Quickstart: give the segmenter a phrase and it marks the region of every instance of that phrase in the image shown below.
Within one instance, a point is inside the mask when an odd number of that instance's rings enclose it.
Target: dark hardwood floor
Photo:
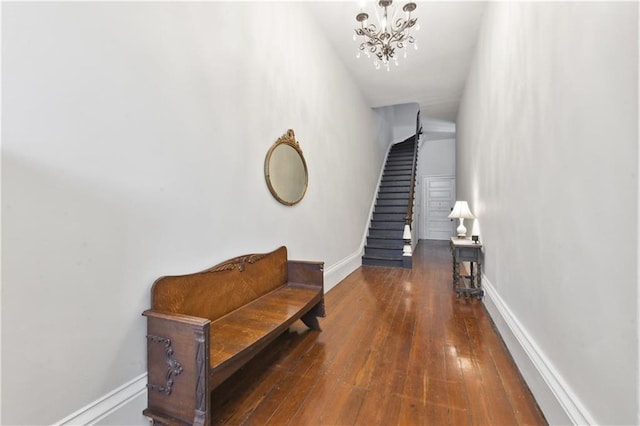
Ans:
[[[545,420],[499,336],[482,304],[475,300],[456,299],[451,286],[451,257],[447,242],[421,241],[415,252],[412,270],[383,267],[361,267],[326,295],[327,318],[321,319],[322,332],[310,331],[301,323],[294,326],[245,367],[216,389],[212,394],[213,424],[280,425],[489,425],[546,424]]]

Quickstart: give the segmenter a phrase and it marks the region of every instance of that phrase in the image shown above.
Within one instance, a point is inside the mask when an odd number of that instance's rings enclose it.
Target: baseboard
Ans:
[[[484,274],[482,280],[485,296],[484,303],[512,356],[546,418],[549,424],[595,425],[596,422],[543,352],[519,321]]]
[[[329,291],[351,273],[362,265],[363,246],[361,245],[357,251],[348,256],[327,268],[324,273],[324,287],[325,293]]]
[[[140,414],[136,417],[128,416],[125,424],[118,420],[114,422],[109,421],[109,418],[118,418],[118,412],[127,409],[129,405],[134,405],[142,399],[146,402],[146,392],[147,374],[144,373],[102,397],[63,419],[55,423],[54,426],[63,425],[72,425],[117,424],[130,426],[137,425],[145,426],[149,424],[142,415],[142,409],[135,411]]]

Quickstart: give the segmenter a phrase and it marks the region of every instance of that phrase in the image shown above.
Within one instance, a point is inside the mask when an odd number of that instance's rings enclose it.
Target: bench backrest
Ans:
[[[270,253],[246,255],[231,259],[199,273],[177,276],[168,276],[159,278],[153,285],[151,306],[153,310],[171,313],[176,313],[214,320],[240,307],[286,283],[288,274],[287,267],[287,249],[283,246]]]

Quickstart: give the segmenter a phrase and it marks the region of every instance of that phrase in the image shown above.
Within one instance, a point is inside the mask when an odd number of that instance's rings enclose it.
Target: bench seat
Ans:
[[[283,332],[313,306],[318,304],[322,298],[322,289],[315,287],[289,283],[276,289],[240,308],[212,322],[210,330],[210,361],[212,378],[211,388],[215,387],[229,376],[221,373],[229,366],[232,373],[236,363],[244,361],[245,355],[252,357],[255,352],[261,349]]]

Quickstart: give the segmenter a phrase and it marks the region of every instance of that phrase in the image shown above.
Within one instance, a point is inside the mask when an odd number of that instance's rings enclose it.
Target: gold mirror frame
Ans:
[[[284,205],[291,206],[300,202],[306,193],[308,182],[308,171],[306,162],[298,141],[296,141],[294,131],[290,129],[278,139],[269,150],[266,156],[264,168],[265,177],[269,190],[276,200]],[[272,169],[272,166],[278,166],[278,169]],[[292,148],[294,152],[288,153]]]

